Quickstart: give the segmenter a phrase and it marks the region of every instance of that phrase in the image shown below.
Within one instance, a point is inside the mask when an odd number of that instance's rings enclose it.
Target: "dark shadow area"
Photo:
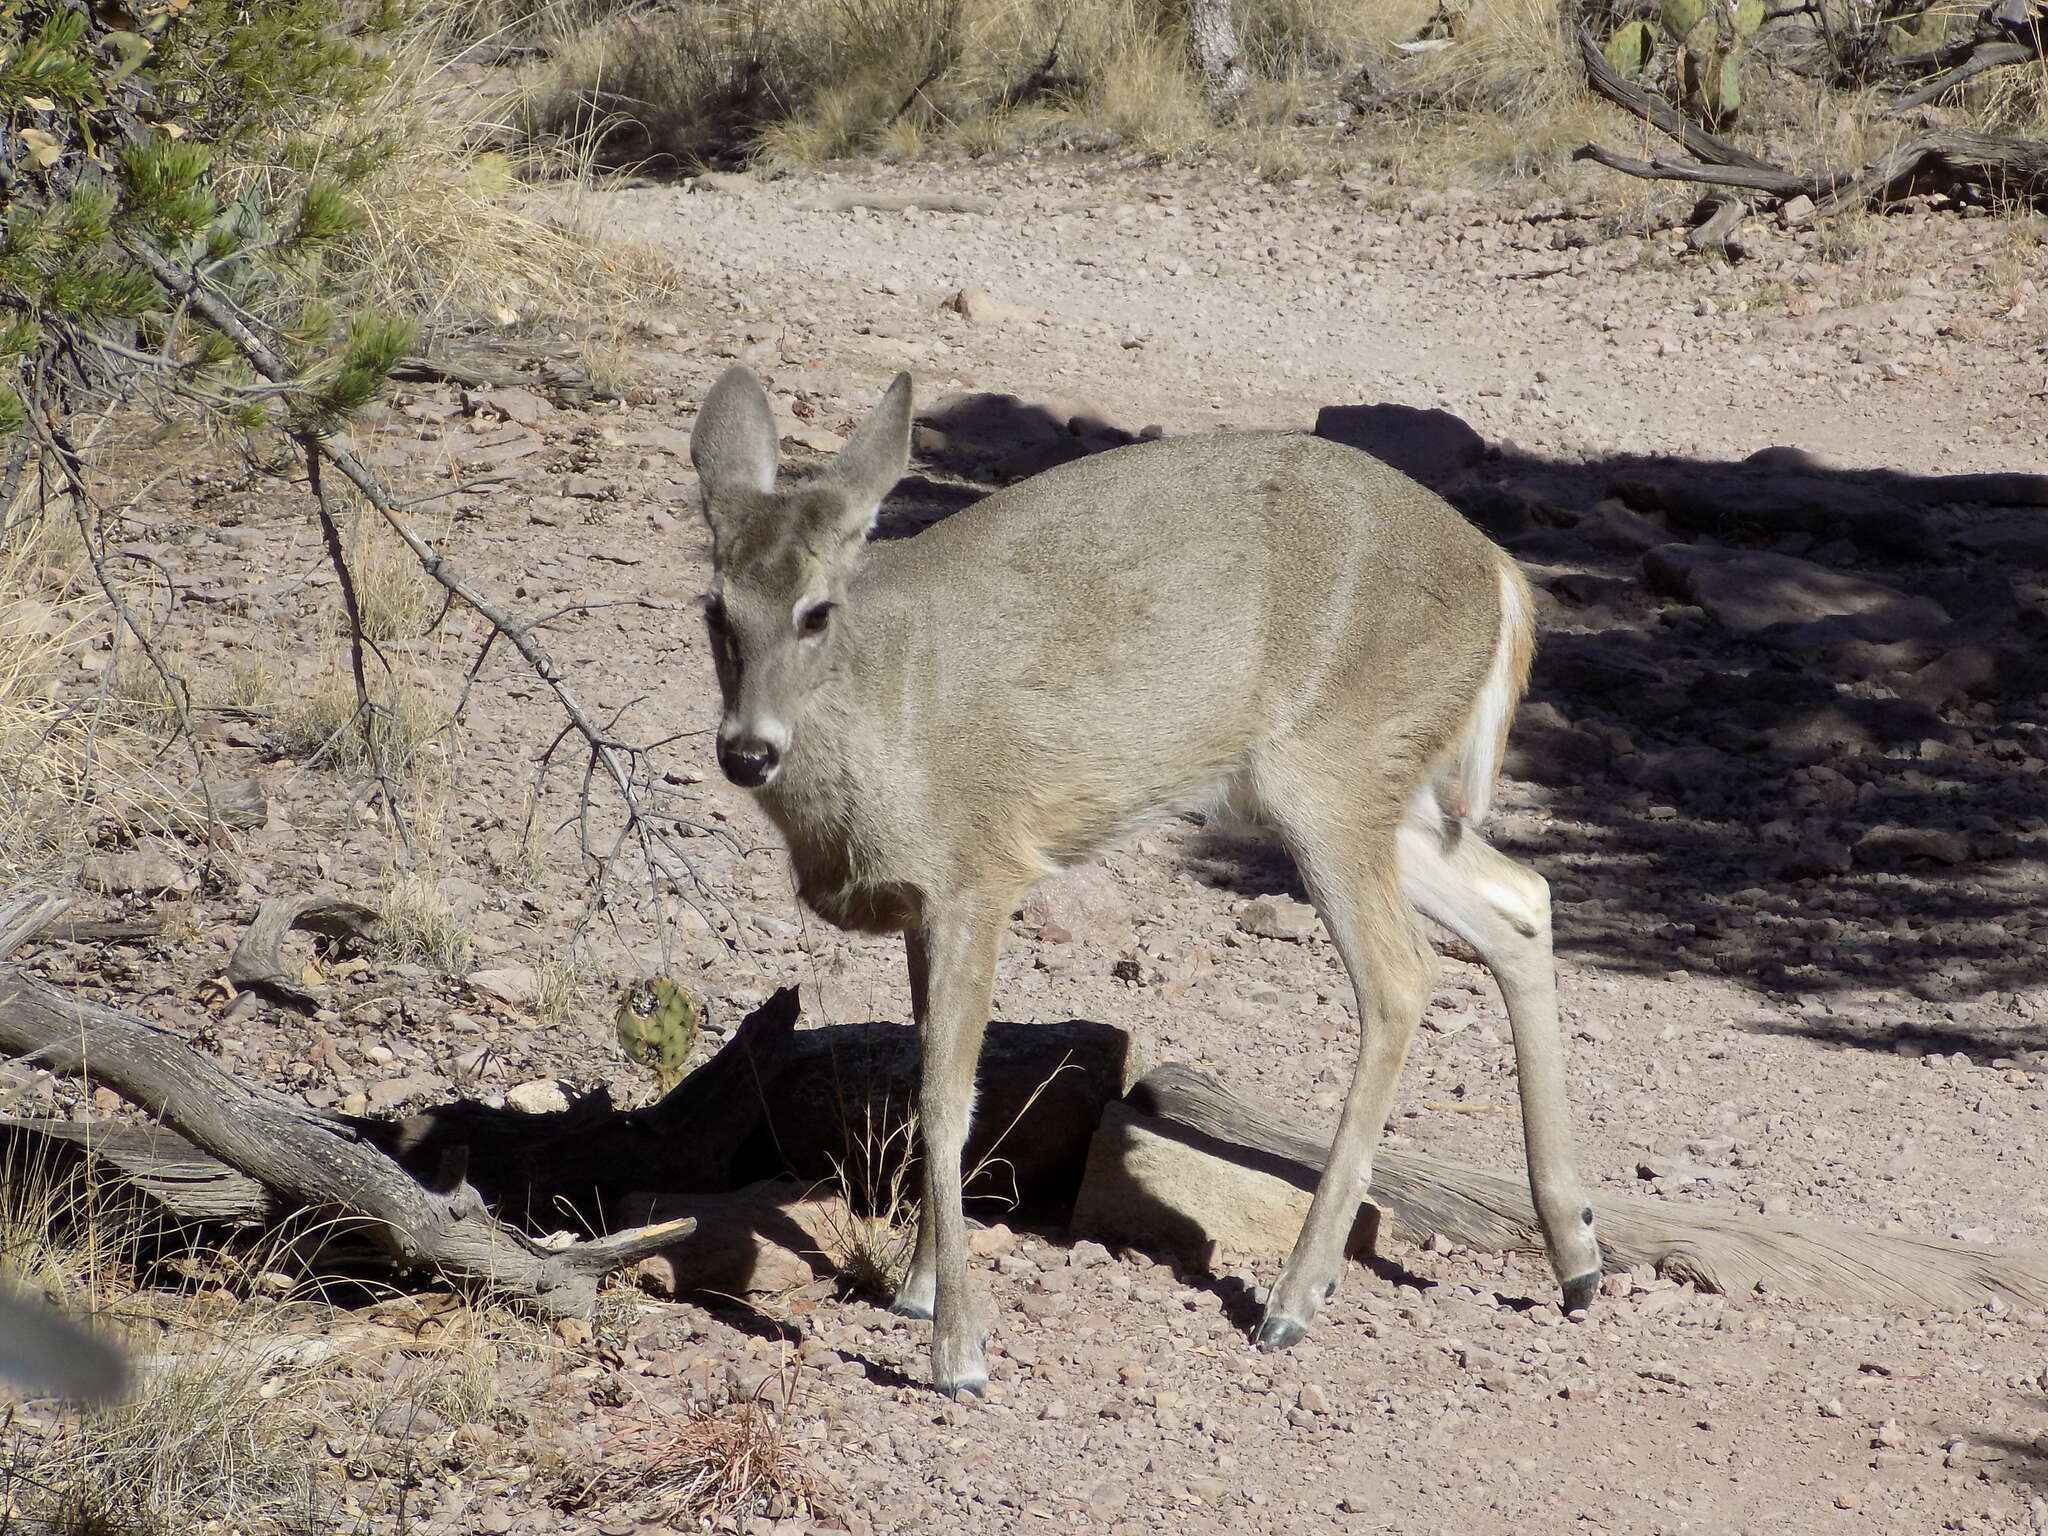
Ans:
[[[1980,1451],[1980,1469],[1989,1477],[2018,1486],[2035,1495],[2048,1494],[2048,1448],[2040,1437],[2016,1435],[1948,1424],[1934,1426],[1943,1437],[1951,1436]],[[2014,1418],[2037,1419],[2048,1405],[2048,1396],[2038,1392],[2013,1393]]]
[[[1709,971],[1818,1006],[1842,988],[1907,991],[1946,1004],[1974,1055],[2007,1056],[2048,1043],[2048,1000],[2019,996],[2043,985],[2036,883],[2048,869],[2040,789],[2048,738],[2040,725],[2048,680],[2048,479],[2011,475],[1927,477],[1823,470],[1800,454],[1774,449],[1739,463],[1628,457],[1572,466],[1521,456],[1486,457],[1449,498],[1514,552],[1546,599],[1532,687],[1506,764],[1550,816],[1543,833],[1511,848],[1554,879],[1560,948],[1626,971]],[[1850,1043],[1891,1047],[1877,1030]]]
[[[1843,990],[1906,992],[1947,1007],[1969,1053],[1994,1058],[2048,1047],[2048,915],[2040,911],[2048,841],[2048,476],[2019,473],[1934,476],[1828,468],[1795,448],[1769,448],[1738,462],[1624,454],[1578,463],[1492,448],[1450,414],[1382,403],[1325,407],[1318,430],[1416,471],[1520,559],[1539,595],[1540,650],[1505,769],[1547,817],[1540,835],[1496,823],[1497,841],[1553,878],[1560,950],[1624,972],[1722,974],[1819,1013]],[[955,480],[990,488],[1029,470],[1130,438],[1005,396],[967,396],[920,429],[920,455]],[[1197,844],[1197,874],[1229,890],[1300,892],[1278,846],[1221,826]],[[1879,1034],[1840,1042],[1890,1047]]]
[[[452,1192],[466,1182],[505,1221],[538,1235],[570,1225],[591,1236],[648,1219],[641,1196],[716,1196],[780,1178],[839,1191],[858,1209],[886,1212],[917,1193],[916,1147],[905,1123],[916,1100],[917,1050],[912,1026],[881,1021],[798,1030],[794,990],[785,988],[749,1018],[719,1052],[665,1098],[640,1110],[619,1110],[601,1089],[552,1114],[528,1114],[463,1099],[431,1107],[399,1121],[357,1120],[357,1130],[435,1191]],[[992,1022],[980,1061],[976,1116],[965,1154],[969,1208],[993,1219],[1016,1220],[1043,1213],[1064,1219],[1079,1186],[1095,1125],[1122,1085],[1128,1038],[1112,1025],[1071,1019],[1057,1023]],[[794,1223],[756,1205],[707,1222],[705,1233],[676,1245],[680,1255],[747,1224],[795,1253],[815,1247]]]
[[[1837,1048],[1896,1052],[1902,1050],[1916,1056],[1962,1054],[1978,1067],[1998,1064],[2037,1075],[2048,1071],[2048,1064],[2018,1059],[2017,1052],[2048,1053],[2048,1028],[2035,1026],[2000,1035],[1970,1030],[1909,1025],[1869,1024],[1836,1017],[1788,1023],[1774,1019],[1753,1020],[1742,1026],[1747,1032],[1778,1035],[1806,1040]]]

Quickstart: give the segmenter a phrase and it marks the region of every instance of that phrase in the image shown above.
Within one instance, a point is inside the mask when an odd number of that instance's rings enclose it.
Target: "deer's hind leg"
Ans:
[[[1356,805],[1319,807],[1311,796],[1264,797],[1269,818],[1278,824],[1351,978],[1359,1021],[1359,1055],[1328,1162],[1298,1240],[1271,1295],[1255,1340],[1262,1349],[1284,1348],[1302,1335],[1342,1274],[1347,1239],[1369,1184],[1373,1156],[1391,1108],[1397,1081],[1423,1011],[1435,962],[1400,888],[1394,824],[1376,828],[1356,824]]]
[[[1401,874],[1407,895],[1422,912],[1452,930],[1476,949],[1499,984],[1510,1022],[1516,1055],[1526,1154],[1534,1203],[1567,1312],[1588,1305],[1599,1283],[1602,1261],[1592,1212],[1576,1171],[1566,1090],[1564,1044],[1558,1015],[1548,885],[1538,873],[1498,852],[1475,830],[1462,827],[1448,843],[1425,797],[1400,833]]]

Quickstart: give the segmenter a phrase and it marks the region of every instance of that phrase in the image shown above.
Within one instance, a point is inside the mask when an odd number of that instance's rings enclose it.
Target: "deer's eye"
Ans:
[[[821,602],[811,606],[803,612],[798,621],[798,629],[801,636],[810,638],[822,635],[828,628],[834,604],[827,602]]]

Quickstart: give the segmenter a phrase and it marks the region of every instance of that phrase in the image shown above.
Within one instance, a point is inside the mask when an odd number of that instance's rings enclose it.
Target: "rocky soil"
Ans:
[[[1601,1187],[1983,1242],[2047,1245],[2048,976],[2042,975],[2048,479],[2041,227],[1924,209],[1822,230],[1753,229],[1736,265],[1682,255],[1677,235],[1597,181],[1469,195],[1249,182],[1234,172],[1025,160],[636,188],[586,199],[578,215],[670,253],[698,295],[683,310],[618,317],[626,400],[585,409],[415,385],[360,435],[401,485],[449,492],[421,514],[453,557],[527,613],[590,602],[546,631],[574,689],[627,740],[657,741],[698,876],[724,907],[620,903],[584,934],[593,967],[564,1016],[536,1023],[537,994],[583,909],[570,773],[548,781],[539,848],[521,841],[521,803],[557,721],[547,693],[498,648],[483,664],[425,839],[431,877],[474,928],[473,985],[416,961],[337,973],[320,1012],[220,1003],[205,985],[263,894],[388,888],[400,850],[335,773],[277,760],[264,717],[207,723],[221,772],[265,779],[271,821],[203,872],[182,843],[145,839],[154,872],[95,866],[101,905],[174,911],[186,940],[152,950],[45,947],[39,968],[174,1026],[241,1069],[320,1105],[389,1113],[463,1093],[547,1108],[554,1080],[638,1101],[652,1089],[612,1046],[606,977],[675,970],[712,997],[717,1024],[792,981],[819,1022],[907,1016],[897,947],[838,934],[797,909],[771,828],[711,764],[716,699],[694,602],[709,571],[685,453],[693,404],[734,359],[767,377],[793,462],[817,462],[902,367],[928,408],[918,464],[885,530],[902,533],[1031,468],[1157,431],[1315,428],[1380,449],[1436,486],[1520,555],[1543,595],[1544,643],[1496,817],[1496,839],[1552,878],[1583,1165]],[[921,1387],[923,1331],[825,1283],[703,1306],[622,1301],[599,1335],[503,1363],[490,1413],[380,1416],[327,1453],[412,1469],[417,1529],[633,1532],[659,1511],[627,1475],[671,1415],[773,1382],[823,1491],[808,1510],[756,1514],[745,1529],[1500,1532],[2048,1532],[2047,1314],[2003,1305],[1955,1315],[1700,1295],[1647,1274],[1615,1276],[1585,1321],[1561,1319],[1540,1265],[1431,1246],[1351,1274],[1305,1344],[1268,1358],[1245,1342],[1265,1268],[1212,1275],[1000,1223],[976,1236],[997,1324],[989,1401],[948,1404]],[[1255,832],[1172,821],[1022,911],[998,972],[1000,1018],[1099,1018],[1129,1029],[1143,1060],[1188,1059],[1253,1097],[1328,1124],[1350,1069],[1348,992],[1279,852]],[[287,700],[337,667],[332,598],[304,507],[267,483],[202,477],[161,487],[137,509],[132,537],[181,587],[168,633],[202,679],[261,663]],[[1389,1135],[1396,1143],[1512,1171],[1521,1161],[1506,1023],[1481,969],[1448,957]],[[460,615],[387,651],[452,693],[484,631]],[[833,210],[846,193],[935,192],[985,212]],[[436,1359],[386,1338],[361,1356],[407,1394]],[[10,1107],[112,1108],[17,1070]],[[619,1473],[586,1500],[562,1466]]]

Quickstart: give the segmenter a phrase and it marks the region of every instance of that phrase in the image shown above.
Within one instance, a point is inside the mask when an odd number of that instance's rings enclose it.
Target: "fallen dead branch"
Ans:
[[[1663,1276],[1734,1297],[1761,1292],[1826,1300],[1955,1309],[1997,1300],[2028,1307],[2048,1304],[2048,1254],[1857,1230],[1827,1223],[1777,1220],[1641,1197],[1596,1194],[1593,1199],[1608,1269],[1650,1266]],[[1249,1190],[1274,1203],[1306,1202],[1327,1157],[1327,1143],[1303,1134],[1286,1118],[1236,1098],[1201,1072],[1171,1063],[1149,1072],[1105,1118],[1075,1222],[1105,1236],[1104,1221],[1128,1227],[1128,1240],[1201,1245],[1201,1201],[1230,1171],[1251,1170],[1264,1179],[1228,1183],[1229,1197],[1241,1202]],[[1419,1242],[1436,1233],[1479,1251],[1543,1251],[1540,1233],[1524,1181],[1418,1154],[1383,1148],[1376,1157],[1369,1199],[1404,1235]],[[1189,1190],[1186,1206],[1177,1206],[1172,1194]]]
[[[328,939],[365,944],[372,940],[380,920],[375,910],[344,898],[299,897],[270,899],[260,904],[256,917],[233,951],[226,974],[229,982],[239,989],[257,989],[294,1005],[310,1006],[317,1000],[283,964],[281,949],[285,935],[296,929],[312,932]]]
[[[314,1112],[274,1092],[246,1084],[162,1028],[97,1002],[72,997],[11,966],[0,966],[0,1049],[60,1073],[91,1078],[152,1113],[198,1148],[314,1213],[367,1221],[403,1265],[433,1270],[449,1281],[528,1305],[546,1316],[588,1316],[605,1275],[678,1240],[694,1226],[687,1218],[552,1250],[496,1221],[464,1175],[465,1159],[451,1154],[431,1190],[379,1150],[347,1121]]]
[[[1859,170],[1795,173],[1748,154],[1691,122],[1667,103],[1621,79],[1588,33],[1580,32],[1580,48],[1592,89],[1679,141],[1691,158],[1656,156],[1643,161],[1590,142],[1574,152],[1574,159],[1593,161],[1634,177],[1699,183],[1765,193],[1787,212],[1789,222],[1829,217],[1855,207],[1878,206],[1921,192],[1964,194],[1983,200],[2048,198],[2048,141],[1964,132],[1930,133],[1899,146]],[[1713,198],[1687,240],[1697,248],[1724,243],[1751,208],[1746,199]],[[1810,201],[1811,209],[1796,208],[1799,199]]]

